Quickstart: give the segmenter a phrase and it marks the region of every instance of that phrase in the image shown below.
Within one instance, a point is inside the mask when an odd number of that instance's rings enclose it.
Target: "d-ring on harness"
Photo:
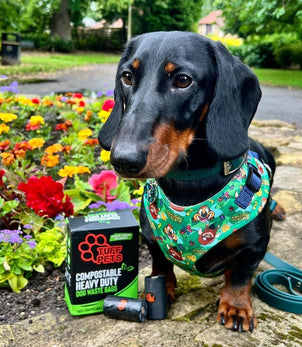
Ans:
[[[263,259],[277,269],[274,269],[265,271],[258,275],[255,280],[255,291],[261,300],[274,307],[281,310],[293,313],[302,314],[302,276],[302,271],[285,262],[268,252]],[[281,291],[272,285],[276,284],[282,285],[287,288],[288,292]],[[299,291],[301,294],[298,294]]]

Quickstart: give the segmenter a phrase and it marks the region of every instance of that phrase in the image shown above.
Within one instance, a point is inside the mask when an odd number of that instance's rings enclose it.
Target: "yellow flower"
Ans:
[[[29,121],[30,125],[33,126],[37,126],[43,124],[45,124],[44,118],[42,116],[38,115],[36,116],[31,116],[30,120]]]
[[[92,130],[88,128],[81,130],[78,134],[79,139],[84,140],[85,140],[90,136],[93,134]]]
[[[140,186],[140,188],[133,191],[133,194],[136,195],[142,196],[144,190],[143,186]]]
[[[77,172],[79,174],[86,173],[90,173],[90,171],[88,167],[83,166],[79,166]]]
[[[112,111],[108,111],[102,110],[98,113],[98,116],[101,120],[102,123],[105,123],[109,116],[111,112]]]
[[[61,144],[55,143],[57,144],[54,144],[50,146],[49,146],[45,149],[45,153],[49,155],[52,155],[53,153],[62,152],[64,148],[63,147]]]
[[[46,141],[42,138],[33,138],[29,140],[28,143],[32,148],[32,149],[41,148],[42,148],[45,142]]]
[[[0,155],[2,158],[2,164],[8,166],[14,162],[15,160],[15,158],[13,154],[11,153],[3,152],[5,153],[1,153]]]
[[[100,157],[103,162],[108,162],[110,159],[110,151],[102,150],[101,153]]]
[[[31,100],[25,97],[21,96],[15,101],[17,101],[21,104],[27,106],[33,106],[34,104]]]
[[[0,134],[2,134],[4,132],[8,132],[10,128],[6,124],[2,123],[1,125],[0,123]]]
[[[15,114],[9,113],[0,113],[0,120],[4,121],[6,123],[10,122],[18,118],[17,117]]]
[[[87,167],[81,166],[77,167],[73,166],[64,166],[64,168],[59,170],[58,174],[59,174],[60,177],[71,177],[76,174],[85,173],[85,172],[90,173],[90,171]]]
[[[59,155],[44,155],[41,159],[41,165],[48,167],[52,167],[56,166],[59,162]]]
[[[77,113],[80,114],[84,112],[85,108],[83,107],[77,107],[76,110]]]

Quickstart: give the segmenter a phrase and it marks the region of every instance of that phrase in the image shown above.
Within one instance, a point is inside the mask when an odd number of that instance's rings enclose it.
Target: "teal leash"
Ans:
[[[261,300],[274,307],[281,310],[293,313],[302,314],[302,271],[276,257],[269,252],[266,252],[264,259],[265,261],[275,267],[275,269],[265,271],[258,275],[255,280],[255,291]],[[273,285],[282,285],[287,288],[287,292],[278,289]]]

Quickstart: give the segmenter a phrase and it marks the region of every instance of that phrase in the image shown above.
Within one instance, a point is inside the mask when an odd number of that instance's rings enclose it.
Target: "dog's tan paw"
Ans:
[[[225,326],[226,328],[234,331],[243,332],[248,331],[252,332],[257,325],[257,320],[255,316],[250,300],[248,292],[249,292],[249,288],[247,287],[236,289],[229,287],[224,287],[221,292],[218,311],[217,320],[220,324]]]

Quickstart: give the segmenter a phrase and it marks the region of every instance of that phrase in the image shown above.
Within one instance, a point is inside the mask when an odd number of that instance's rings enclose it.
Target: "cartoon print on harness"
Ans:
[[[248,129],[256,110],[262,94],[255,74],[237,58],[232,56],[221,43],[212,41],[197,34],[182,32],[154,32],[135,37],[127,43],[117,69],[115,92],[115,106],[99,134],[99,142],[104,149],[111,150],[110,160],[115,171],[122,177],[149,179],[146,184],[148,192],[143,197],[140,218],[143,235],[152,256],[152,275],[166,275],[167,293],[171,300],[175,299],[176,278],[173,269],[173,263],[180,265],[188,271],[204,275],[224,271],[225,285],[221,290],[217,318],[218,322],[229,329],[240,331],[252,331],[257,323],[249,296],[253,274],[267,249],[271,224],[271,214],[269,208],[270,190],[276,165],[271,154],[261,145],[248,137]],[[215,240],[206,245],[198,243],[199,229],[204,230],[207,223],[217,227]],[[202,206],[206,206],[216,214],[211,221],[193,223],[192,218]],[[171,241],[162,230],[169,222],[177,237],[177,242]],[[279,219],[284,219],[284,211],[278,206]],[[190,224],[192,232],[181,233]],[[252,157],[250,150],[258,153],[258,159]],[[190,210],[195,205],[199,206],[192,215]],[[170,255],[168,247],[177,260]]]

